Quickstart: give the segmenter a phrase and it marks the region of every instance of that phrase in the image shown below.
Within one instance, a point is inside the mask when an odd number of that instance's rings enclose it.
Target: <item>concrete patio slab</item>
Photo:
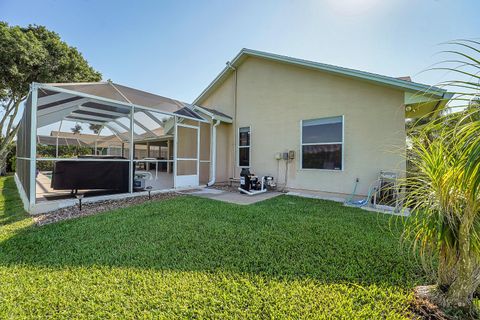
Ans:
[[[317,191],[310,190],[296,189],[289,188],[287,194],[288,195],[297,196],[301,197],[333,201],[342,203],[352,196],[350,195],[337,193]],[[354,197],[355,200],[365,198],[366,196],[359,195]]]
[[[282,194],[283,193],[271,191],[252,196],[246,195],[239,192],[232,192],[210,188],[205,188],[201,190],[189,191],[181,192],[187,194],[220,201],[242,205],[247,205],[259,202],[265,200],[273,198]]]

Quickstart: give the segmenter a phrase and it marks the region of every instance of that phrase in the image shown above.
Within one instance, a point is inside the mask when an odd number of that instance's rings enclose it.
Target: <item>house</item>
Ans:
[[[193,103],[197,106],[210,108],[232,117],[232,124],[223,123],[217,129],[216,182],[225,182],[231,177],[238,177],[242,168],[247,167],[259,176],[268,175],[274,176],[280,185],[285,184],[288,189],[314,190],[344,197],[352,192],[355,180],[359,179],[358,193],[366,195],[371,182],[375,180],[381,170],[393,171],[400,174],[405,172],[406,118],[416,118],[441,110],[451,96],[445,90],[427,85],[411,82],[409,78],[395,78],[258,51],[243,49],[199,96]],[[291,151],[292,160],[278,160],[279,155]]]
[[[77,191],[89,201],[141,194],[147,188],[158,191],[229,182],[233,178],[238,178],[242,169],[246,167],[259,176],[268,175],[275,178],[282,189],[314,191],[344,197],[351,192],[355,181],[359,180],[358,194],[366,194],[369,185],[382,169],[402,174],[405,170],[405,119],[438,113],[450,98],[450,94],[439,88],[413,82],[408,78],[395,78],[247,49],[243,49],[221,72],[193,103],[186,103],[110,82],[45,84],[33,83],[27,99],[17,138],[17,170],[15,179],[26,210],[32,213],[39,213],[75,204]],[[58,145],[91,146],[91,154],[67,158],[58,152]],[[73,134],[65,131],[66,126],[76,124],[95,124],[101,128],[97,134]],[[37,144],[55,145],[56,152],[47,156],[37,152]]]

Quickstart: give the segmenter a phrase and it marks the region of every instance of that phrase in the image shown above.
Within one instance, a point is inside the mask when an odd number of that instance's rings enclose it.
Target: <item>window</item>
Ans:
[[[302,120],[302,140],[301,161],[302,169],[319,169],[342,170],[343,136],[343,116],[318,119],[306,120]]]
[[[250,127],[240,127],[239,129],[238,144],[238,166],[241,167],[249,167],[250,165]]]

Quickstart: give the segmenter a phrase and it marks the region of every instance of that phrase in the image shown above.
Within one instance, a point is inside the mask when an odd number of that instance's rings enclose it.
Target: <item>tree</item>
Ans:
[[[469,311],[473,310],[473,296],[480,284],[480,108],[477,99],[480,93],[480,88],[478,71],[480,67],[480,43],[473,41],[458,41],[451,44],[461,47],[461,50],[449,50],[455,57],[447,61],[455,66],[436,68],[442,70],[448,70],[451,74],[464,76],[468,79],[450,81],[443,84],[455,89],[455,96],[449,104],[451,109],[463,109],[455,112],[447,112],[438,118],[430,121],[411,135],[411,161],[414,169],[409,173],[405,182],[406,196],[405,206],[412,209],[412,215],[406,220],[404,237],[412,240],[413,246],[424,260],[432,263],[436,266],[436,286],[428,293],[432,300],[443,307],[465,309]]]
[[[77,124],[75,124],[75,126],[71,128],[71,130],[73,133],[74,134],[80,134],[80,133],[83,129],[81,125]]]
[[[90,123],[89,128],[94,134],[99,134],[103,127],[103,125],[97,124],[91,124]]]
[[[0,119],[0,173],[4,173],[9,148],[18,130],[15,124],[21,103],[29,93],[29,85],[33,82],[47,83],[58,82],[101,81],[101,74],[92,68],[77,49],[66,44],[57,33],[47,30],[44,26],[29,25],[28,27],[10,26],[6,23],[0,21],[0,104],[1,108]]]

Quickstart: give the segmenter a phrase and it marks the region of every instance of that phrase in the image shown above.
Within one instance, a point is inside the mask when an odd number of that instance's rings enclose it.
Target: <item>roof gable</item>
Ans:
[[[293,65],[301,67],[326,72],[343,76],[375,83],[381,85],[396,88],[406,92],[423,93],[441,98],[447,91],[437,87],[410,81],[404,78],[398,78],[381,75],[363,71],[336,66],[312,61],[306,60],[275,54],[254,50],[243,48],[231,62],[227,62],[227,65],[213,81],[209,85],[195,100],[192,104],[201,104],[203,100],[221,84],[225,81],[235,68],[239,67],[248,57],[254,57]]]

